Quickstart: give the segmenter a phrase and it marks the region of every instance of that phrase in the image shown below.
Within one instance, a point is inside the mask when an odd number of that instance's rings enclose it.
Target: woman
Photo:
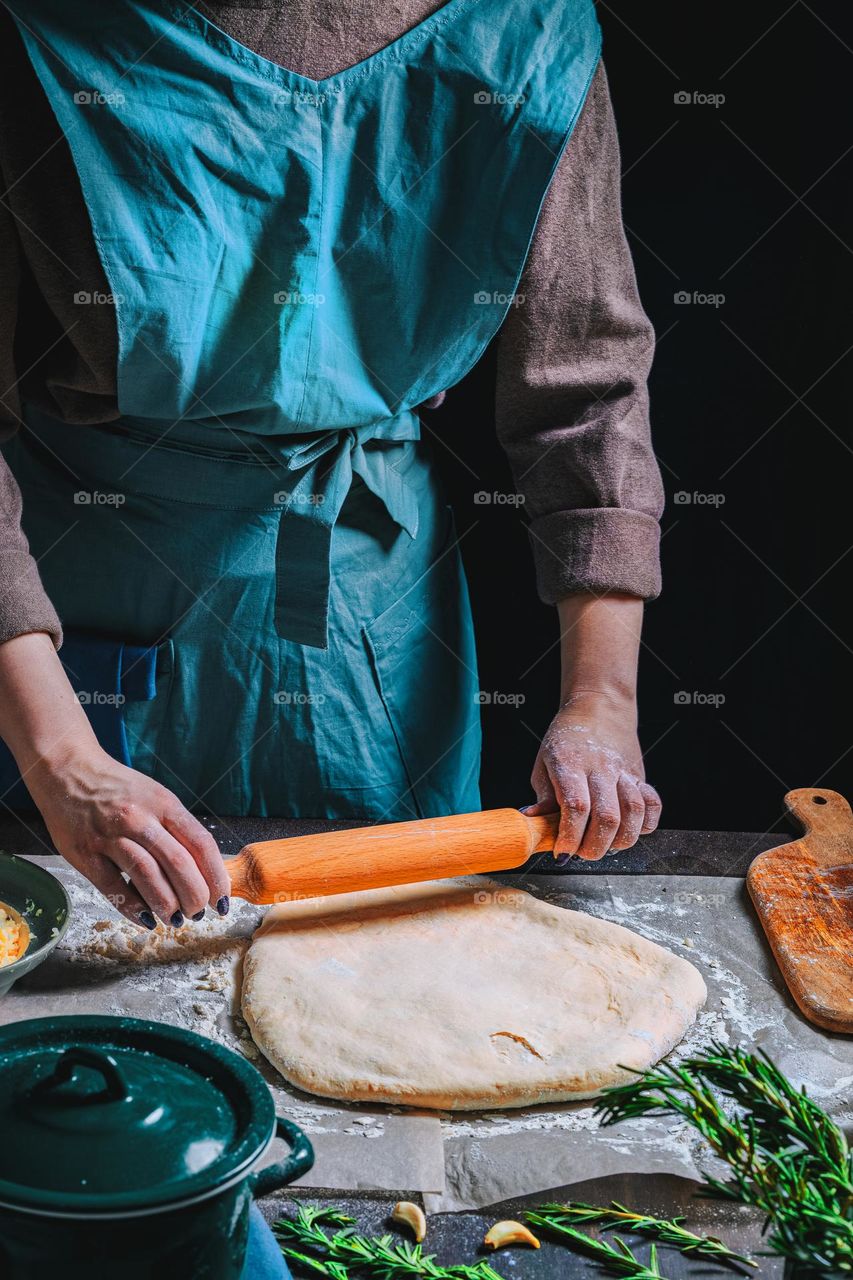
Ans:
[[[420,421],[498,335],[497,429],[526,503],[540,595],[559,612],[563,671],[557,711],[533,766],[534,812],[563,810],[557,853],[596,859],[656,827],[661,801],[645,780],[636,730],[636,670],[643,602],[659,591],[657,545],[662,489],[650,446],[645,385],[654,339],[640,304],[619,211],[619,158],[592,0],[408,0],[394,8],[329,0],[188,4],[175,0],[35,0],[4,15],[3,250],[0,356],[4,368],[0,623],[0,733],[13,756],[2,802],[22,802],[18,770],[58,849],[132,920],[146,927],[228,909],[228,880],[215,841],[190,811],[394,819],[478,809],[479,726],[473,625],[454,531]]]

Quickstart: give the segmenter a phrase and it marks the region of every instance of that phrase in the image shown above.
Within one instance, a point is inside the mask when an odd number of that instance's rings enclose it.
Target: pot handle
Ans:
[[[253,1197],[258,1198],[277,1190],[306,1173],[314,1165],[315,1155],[313,1147],[306,1136],[298,1126],[289,1120],[277,1116],[275,1134],[286,1141],[291,1149],[285,1160],[268,1166],[249,1177]]]

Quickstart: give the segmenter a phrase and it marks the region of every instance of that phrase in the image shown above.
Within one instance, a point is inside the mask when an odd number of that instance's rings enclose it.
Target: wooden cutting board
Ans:
[[[836,1032],[853,1033],[853,813],[845,797],[831,790],[802,788],[787,793],[784,803],[806,832],[800,839],[766,851],[755,859],[747,874],[748,889],[776,959],[792,995],[804,1015],[820,1027]]]

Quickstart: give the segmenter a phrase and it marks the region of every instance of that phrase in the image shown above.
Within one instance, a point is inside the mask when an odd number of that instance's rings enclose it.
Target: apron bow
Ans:
[[[387,448],[364,446],[403,443],[421,438],[418,416],[410,411],[388,422],[320,433],[304,443],[281,451],[288,472],[302,472],[293,489],[275,495],[282,508],[276,547],[276,629],[282,637],[310,647],[327,648],[332,532],[356,474],[383,503],[392,519],[414,539],[418,530],[418,497],[390,462]]]

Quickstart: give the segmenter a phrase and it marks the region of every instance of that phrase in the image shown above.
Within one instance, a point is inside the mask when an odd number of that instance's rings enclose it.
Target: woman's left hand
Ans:
[[[662,805],[656,790],[647,783],[636,728],[636,705],[601,693],[577,693],[565,701],[546,732],[535,762],[531,780],[538,801],[523,811],[532,816],[561,811],[561,821],[554,856],[577,854],[588,861],[602,858],[608,851],[628,848],[658,826]]]

